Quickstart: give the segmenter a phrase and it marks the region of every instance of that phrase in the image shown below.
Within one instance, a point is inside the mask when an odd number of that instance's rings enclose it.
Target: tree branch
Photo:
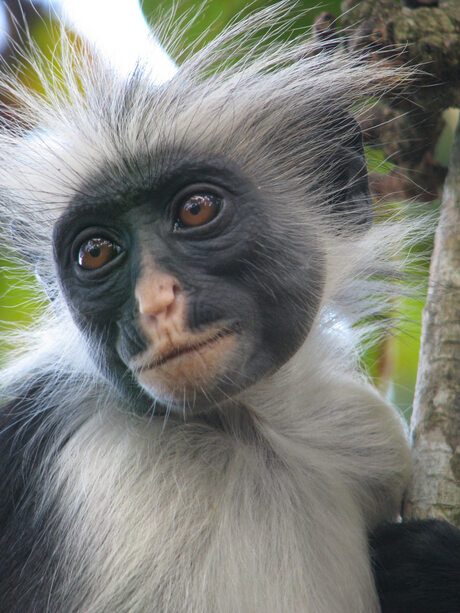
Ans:
[[[441,517],[460,527],[460,292],[460,121],[457,128],[449,170],[444,190],[440,221],[437,229],[430,273],[430,285],[423,318],[422,341],[412,423],[415,469],[412,483],[407,495],[404,513],[405,517]]]

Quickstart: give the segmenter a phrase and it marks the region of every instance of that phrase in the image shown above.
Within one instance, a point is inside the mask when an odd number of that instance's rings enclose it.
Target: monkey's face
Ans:
[[[55,230],[55,254],[62,286],[75,320],[89,338],[95,361],[118,386],[145,394],[177,410],[202,410],[216,405],[278,368],[291,357],[305,339],[317,310],[322,288],[322,260],[313,236],[308,237],[303,227],[296,236],[296,225],[290,220],[286,231],[286,208],[278,197],[264,193],[243,174],[229,164],[181,162],[147,185],[130,185],[128,179],[115,185],[111,179],[116,173],[107,170],[83,190],[59,221]]]

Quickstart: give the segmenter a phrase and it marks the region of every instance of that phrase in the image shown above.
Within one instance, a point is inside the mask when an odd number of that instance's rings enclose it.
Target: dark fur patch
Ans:
[[[35,513],[40,479],[38,473],[48,442],[53,434],[53,427],[45,428],[54,407],[48,404],[45,410],[37,412],[38,399],[45,391],[50,380],[42,375],[36,378],[32,384],[15,393],[15,398],[0,408],[0,481],[1,485],[0,510],[0,613],[40,612],[47,610],[51,578],[55,570],[53,551],[55,545],[49,525],[46,530],[44,518],[38,519]]]
[[[383,613],[460,613],[460,530],[446,522],[435,520],[405,522],[401,524],[390,524],[379,527],[371,536],[370,543],[375,577]]]

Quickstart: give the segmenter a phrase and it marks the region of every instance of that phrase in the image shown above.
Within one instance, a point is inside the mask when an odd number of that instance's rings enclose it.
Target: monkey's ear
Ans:
[[[337,124],[338,131],[335,136],[338,140],[338,147],[331,174],[331,180],[333,187],[333,191],[330,196],[329,202],[337,227],[341,231],[366,231],[373,222],[373,203],[369,187],[367,169],[361,130],[357,121],[348,114],[344,113]]]

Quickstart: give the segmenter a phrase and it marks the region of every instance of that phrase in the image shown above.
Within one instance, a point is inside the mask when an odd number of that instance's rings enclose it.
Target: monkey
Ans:
[[[405,77],[404,69],[367,63],[338,49],[326,54],[316,43],[305,41],[251,43],[259,28],[281,29],[282,9],[268,8],[227,29],[203,49],[188,57],[169,81],[156,85],[143,65],[123,79],[91,53],[73,61],[70,47],[63,55],[63,82],[50,84],[37,57],[34,62],[48,96],[30,94],[12,74],[4,73],[1,87],[18,101],[16,117],[5,122],[0,138],[0,217],[4,234],[37,275],[50,302],[35,331],[27,331],[24,350],[2,371],[0,545],[0,612],[36,613],[271,612],[289,611],[307,613],[454,612],[458,597],[458,531],[439,522],[396,524],[411,465],[407,434],[401,417],[370,383],[360,367],[359,345],[397,288],[394,256],[410,228],[391,222],[374,223],[361,131],[354,115],[359,102]],[[448,594],[423,592],[430,572],[433,586],[446,573]],[[428,572],[434,549],[425,543],[450,549]]]

